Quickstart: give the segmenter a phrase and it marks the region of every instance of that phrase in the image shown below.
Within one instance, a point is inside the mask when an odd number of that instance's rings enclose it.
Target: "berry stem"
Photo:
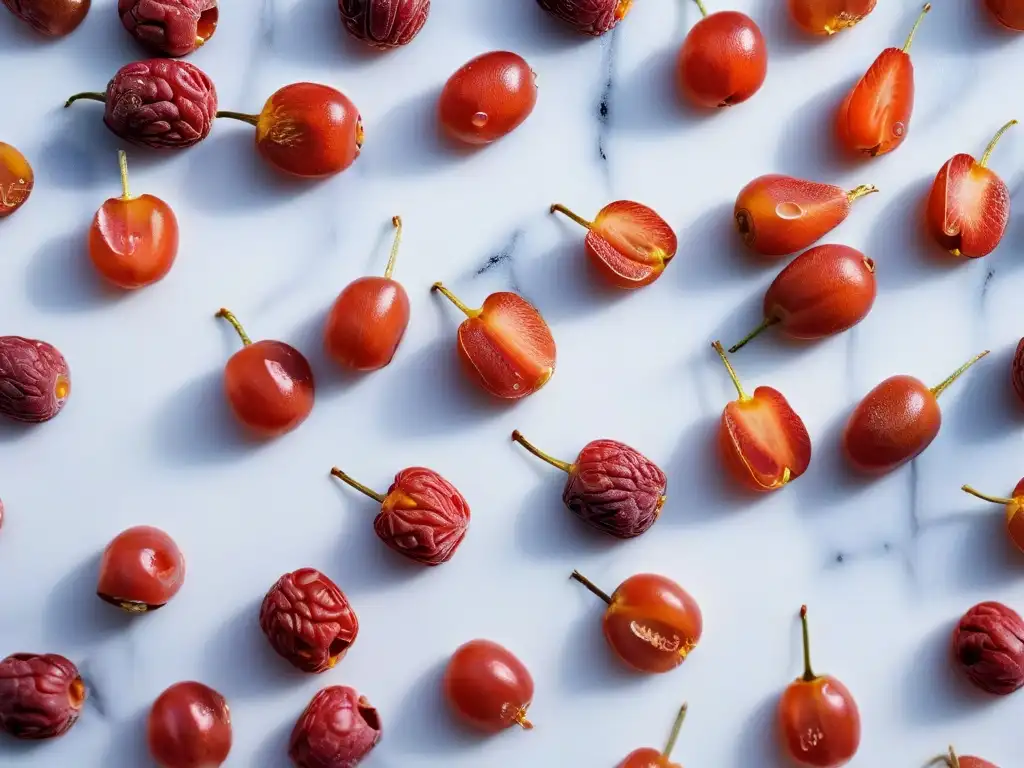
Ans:
[[[581,574],[576,569],[571,573],[571,578],[577,581],[586,587],[591,592],[602,600],[607,604],[611,604],[612,600],[610,596],[599,588],[592,582]]]
[[[851,203],[862,197],[879,191],[877,187],[873,185],[860,185],[855,188],[847,192],[848,201]]]
[[[1014,119],[1008,122],[999,129],[987,146],[979,163],[980,167],[985,167],[987,164],[993,151],[1005,132],[1010,128],[1018,124],[1018,120]]]
[[[474,310],[469,308],[462,302],[440,282],[433,283],[432,289],[439,292],[447,298],[460,310],[468,317],[472,318],[476,317],[480,314],[480,310]]]
[[[963,485],[961,490],[980,499],[990,502],[1004,505],[1012,503],[1013,499],[992,496],[981,493],[969,485]]]
[[[930,12],[932,7],[930,2],[924,5],[921,12],[918,17],[908,36],[902,49],[904,53],[909,53],[912,44],[917,31],[926,14]]]
[[[127,153],[123,150],[118,150],[118,156],[122,188],[122,200],[127,201],[133,199],[130,193],[127,160]]]
[[[519,431],[515,430],[512,434],[512,440],[518,443],[535,456],[555,467],[567,473],[573,472],[573,466],[567,462],[559,460],[543,452],[527,441]]]
[[[337,467],[331,468],[331,475],[338,478],[353,488],[357,490],[380,503],[384,503],[386,497],[376,492],[357,481]]]
[[[960,768],[961,764],[953,746],[951,745],[946,754],[940,755],[932,759],[928,762],[926,767],[936,765],[940,763],[948,768]]]
[[[525,730],[532,730],[534,727],[531,721],[526,716],[526,708],[520,708],[517,712],[514,721],[516,723]]]
[[[746,394],[742,387],[741,383],[722,346],[719,341],[715,341],[712,345],[721,358],[736,389],[739,396],[740,401],[745,402],[751,400],[750,396]]]
[[[257,126],[259,121],[259,115],[254,115],[231,111],[218,111],[215,116],[217,118],[228,118],[245,122],[253,126]]]
[[[704,4],[703,0],[695,0],[696,3],[703,17],[707,17],[708,13]]]
[[[550,206],[550,213],[554,213],[559,212],[566,216],[584,228],[591,229],[593,228],[593,223],[583,218],[572,211],[562,204],[557,203]]]
[[[977,355],[963,365],[945,380],[931,390],[933,394],[937,399],[946,389],[971,367],[990,352],[986,350]]]
[[[390,279],[394,270],[402,235],[402,222],[401,217],[396,215],[392,219],[392,223],[395,228],[395,232],[394,239],[384,275],[385,279]]]
[[[97,92],[83,92],[73,95],[72,97],[68,98],[64,105],[64,108],[68,108],[73,103],[79,100],[91,100],[98,101],[102,103],[106,103],[107,98],[105,93]]]
[[[248,346],[253,343],[246,333],[243,327],[235,315],[226,308],[222,308],[216,313],[215,317],[226,319],[234,328],[238,334],[244,346]]]
[[[664,749],[661,755],[666,758],[666,762],[670,758],[680,734],[682,726],[688,710],[688,704],[684,703],[681,707],[676,718],[668,740]]]
[[[761,324],[727,351],[731,354],[735,353],[764,331],[774,325],[780,322],[779,318],[765,318]]]
[[[804,682],[812,682],[818,678],[813,671],[811,664],[809,630],[807,615],[807,605],[802,605],[800,611],[800,617],[802,625],[803,650],[804,664],[804,672],[802,678]]]

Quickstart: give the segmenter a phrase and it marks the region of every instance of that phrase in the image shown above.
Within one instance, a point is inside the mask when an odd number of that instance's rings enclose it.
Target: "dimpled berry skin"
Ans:
[[[313,568],[304,568],[282,576],[265,597],[261,607],[259,623],[274,650],[294,666],[304,672],[319,673],[332,668],[345,654],[358,635],[358,620],[346,597],[328,577]]]
[[[381,722],[377,712],[368,701],[351,687],[333,686],[321,690],[315,695],[297,722],[290,737],[289,756],[297,768],[355,768],[379,742],[381,737]]]
[[[611,440],[597,440],[585,445],[574,463],[563,493],[563,500],[566,506],[586,523],[617,538],[626,539],[638,536],[648,530],[658,518],[666,498],[667,478],[660,468],[640,453],[627,445]]]
[[[168,59],[150,59],[129,64],[119,70],[107,87],[104,122],[113,133],[131,143],[158,149],[185,148],[197,144],[209,135],[217,110],[217,94],[213,83],[207,75],[195,66],[186,62]]]
[[[581,33],[599,36],[611,30],[627,15],[632,5],[633,0],[538,0],[538,4],[547,12],[569,24]]]
[[[58,350],[46,342],[14,336],[2,336],[0,340],[0,414],[21,422],[40,423],[54,418],[62,409],[70,393],[70,372],[66,360]]]
[[[998,602],[983,602],[969,609],[960,620],[953,634],[953,647],[955,659],[970,681],[980,689],[996,695],[1009,695],[1024,686],[1024,620],[1012,609]]]
[[[77,668],[69,659],[56,654],[17,653],[0,661],[0,729],[15,738],[36,740],[57,737],[69,730],[77,721],[86,697],[86,690]]]
[[[185,56],[204,44],[212,35],[216,25],[218,0],[118,0],[118,12],[125,29],[142,44],[163,55],[175,57]]]
[[[383,502],[381,511],[374,520],[374,529],[380,539],[395,551],[425,565],[436,566],[448,561],[464,538],[470,521],[470,508],[462,494],[448,481],[432,470],[413,466],[398,473]]]
[[[1011,372],[1011,379],[1013,387],[1019,399],[1024,403],[1024,339],[1021,339],[1016,349],[1012,363]]]
[[[388,49],[406,45],[414,39],[426,23],[430,10],[431,0],[339,0],[339,10],[346,30],[354,37],[380,49]]]

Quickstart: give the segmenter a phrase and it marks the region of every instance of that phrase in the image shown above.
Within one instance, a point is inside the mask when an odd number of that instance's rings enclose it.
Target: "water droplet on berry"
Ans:
[[[486,125],[490,117],[484,112],[477,112],[473,115],[472,120],[473,125],[478,127],[482,127]]]

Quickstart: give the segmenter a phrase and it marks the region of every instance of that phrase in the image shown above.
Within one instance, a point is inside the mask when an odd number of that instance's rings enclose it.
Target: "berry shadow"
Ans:
[[[295,726],[295,722],[288,721],[280,724],[270,730],[265,739],[261,741],[255,753],[249,759],[251,768],[282,768],[289,749],[291,734]],[[296,721],[300,713],[295,714]]]
[[[678,88],[676,69],[678,46],[670,46],[655,51],[649,55],[629,73],[616,82],[610,114],[611,127],[616,130],[630,131],[638,133],[676,133],[692,122],[692,112],[684,103]]]
[[[89,258],[86,235],[84,231],[65,234],[48,240],[33,254],[26,270],[26,292],[34,307],[42,311],[61,314],[97,310],[127,297],[127,292],[116,290],[100,279]]]
[[[921,550],[934,552],[940,537],[948,543],[941,548],[943,557],[939,571],[925,581],[956,592],[999,589],[1019,581],[1024,556],[1014,545],[1007,534],[1004,507],[979,500],[974,505],[966,494],[961,494],[964,498],[964,511],[929,522],[923,535],[926,541],[921,545]],[[1017,479],[1009,479],[1005,490],[1009,491]],[[986,553],[980,558],[977,553]]]
[[[274,53],[284,59],[321,68],[325,66],[349,72],[373,65],[383,57],[388,56],[390,52],[380,51],[355,38],[346,31],[342,23],[337,3],[327,2],[320,0],[299,0],[287,10],[276,15],[274,19],[271,48]],[[345,93],[345,87],[334,82],[333,86]]]
[[[101,764],[106,768],[136,768],[140,766],[149,766],[154,764],[148,747],[147,729],[149,706],[141,709],[128,718],[113,725],[110,729],[109,744]]]
[[[1010,373],[1016,345],[995,351],[967,377],[961,382],[962,391],[948,409],[943,409],[944,420],[947,429],[955,434],[958,440],[973,444],[987,443],[1004,437],[1019,425],[1024,415],[1024,409],[1011,383]]]
[[[785,266],[786,260],[769,261],[759,258],[746,247],[736,229],[734,215],[735,201],[723,202],[704,212],[682,229],[676,228],[681,246],[679,254],[667,268],[667,272],[676,272],[675,276],[684,286],[696,288],[707,287],[718,287],[727,282],[762,280],[769,275],[773,276]]]
[[[744,722],[736,745],[735,760],[737,765],[754,766],[761,768],[789,768],[792,764],[787,761],[784,755],[778,729],[778,713],[779,693],[773,693],[764,697],[754,708]]]
[[[836,116],[839,107],[861,75],[859,74],[848,80],[835,84],[816,94],[791,112],[782,132],[782,139],[775,156],[776,172],[812,180],[825,181],[831,178],[847,174],[857,169],[867,177],[871,170],[865,160],[850,154],[838,141],[835,128]]]
[[[975,57],[982,51],[991,51],[994,47],[1006,45],[1019,39],[1019,33],[1002,27],[991,13],[986,10],[983,2],[967,2],[963,3],[934,3],[931,11],[915,37],[913,49],[922,53],[934,53],[946,58],[951,54]],[[923,2],[911,3],[905,12],[902,24],[909,30],[920,12]],[[963,65],[943,71],[944,76],[958,71]],[[946,90],[947,100],[951,91]]]
[[[398,705],[394,713],[386,716],[389,729],[385,744],[389,753],[405,755],[465,755],[470,752],[482,750],[489,741],[488,737],[476,734],[460,724],[453,715],[443,696],[443,676],[449,660],[445,659],[433,665],[409,686],[405,697]]]
[[[23,439],[27,438],[30,434],[39,429],[41,425],[21,422],[0,416],[0,444],[9,443],[14,443]]]
[[[581,601],[581,615],[573,619],[564,635],[565,642],[561,650],[558,668],[559,684],[564,690],[574,695],[591,695],[606,696],[611,689],[621,695],[637,695],[650,676],[634,671],[617,658],[605,639],[602,629],[602,618],[606,605],[600,600],[592,595],[594,604],[588,608]]]
[[[832,38],[824,35],[820,36],[804,33],[792,19],[787,8],[776,0],[764,0],[750,13],[751,17],[760,28],[767,43],[769,55],[769,64],[768,77],[772,77],[772,64],[783,58],[815,52],[830,42]]]
[[[75,650],[92,646],[99,642],[130,631],[141,622],[145,622],[146,616],[135,616],[105,602],[95,594],[102,553],[97,552],[80,563],[59,580],[47,596],[43,613],[43,631],[59,647]]]
[[[301,351],[311,365],[314,375],[316,398],[337,395],[367,380],[372,372],[353,371],[338,364],[328,355],[324,345],[324,331],[331,305],[312,315],[295,329],[286,335],[282,340]]]
[[[797,507],[798,514],[812,518],[819,518],[828,515],[832,505],[842,500],[846,501],[869,489],[876,479],[856,472],[845,458],[842,445],[843,433],[853,408],[843,408],[840,413],[833,417],[819,434],[811,434],[813,448],[811,464],[806,472],[794,485],[795,492],[802,501]]]
[[[29,25],[16,17],[11,13],[0,14],[0,50],[12,56],[36,50],[45,45],[55,46],[57,41],[52,38],[36,33]]]
[[[537,2],[503,2],[489,3],[476,0],[465,0],[460,12],[476,26],[481,36],[499,49],[529,53],[555,53],[580,47],[589,44],[598,44],[593,36],[580,33],[564,22],[551,16],[541,8]]]

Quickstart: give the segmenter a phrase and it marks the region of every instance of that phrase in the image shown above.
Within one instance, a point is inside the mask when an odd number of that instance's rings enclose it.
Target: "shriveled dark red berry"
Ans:
[[[160,608],[172,599],[180,589],[185,579],[185,562],[184,557],[174,540],[162,530],[148,526],[136,526],[123,531],[110,542],[102,554],[96,594],[102,599],[131,613],[140,613]]]
[[[4,513],[5,509],[2,500],[0,500],[0,527],[2,527],[4,520]]]
[[[17,17],[28,24],[39,33],[51,37],[62,37],[74,31],[85,18],[90,8],[91,0],[3,0],[4,5]]]
[[[0,336],[0,415],[22,422],[39,423],[52,419],[62,410],[71,390],[70,370],[64,356],[54,347],[46,342],[15,336]]]
[[[115,135],[133,144],[160,149],[173,149],[190,147],[203,140],[210,132],[217,110],[217,94],[213,82],[202,70],[187,62],[170,59],[150,59],[124,65],[113,77],[104,93],[88,92],[77,94],[67,100],[65,108],[81,98],[105,103],[104,122]]]
[[[174,684],[164,691],[153,704],[147,722],[147,739],[150,753],[160,768],[217,768],[227,760],[233,740],[230,712],[226,700],[219,692],[199,682],[187,681]]]
[[[339,0],[339,8],[345,29],[354,37],[380,49],[387,49],[405,45],[412,41],[426,23],[429,14],[431,0]]]
[[[598,36],[608,32],[627,16],[632,6],[634,0],[538,0],[540,7],[567,23],[582,33]]]
[[[381,723],[379,715],[366,698],[350,687],[332,686],[317,692],[297,722],[290,737],[289,756],[297,768],[355,768],[379,742],[381,737]]]
[[[304,672],[319,673],[334,667],[355,641],[359,627],[357,617],[344,594],[326,575],[313,568],[303,568],[282,576],[268,592],[262,604],[259,619],[260,625],[274,650],[294,666]]]
[[[0,661],[0,730],[18,739],[47,739],[62,735],[76,723],[87,696],[86,687],[74,663],[62,656],[55,654],[16,653]]]
[[[118,12],[125,29],[141,43],[160,54],[175,57],[185,56],[205,44],[213,35],[216,29],[219,12],[217,0],[118,0]]]
[[[1011,374],[1012,384],[1016,393],[1022,402],[1024,402],[1024,337],[1018,344],[1012,363]]]
[[[981,690],[998,695],[1007,695],[1024,686],[1024,623],[1018,613],[1002,603],[991,601],[977,604],[964,614],[953,633],[953,647],[955,659],[970,681]]]

